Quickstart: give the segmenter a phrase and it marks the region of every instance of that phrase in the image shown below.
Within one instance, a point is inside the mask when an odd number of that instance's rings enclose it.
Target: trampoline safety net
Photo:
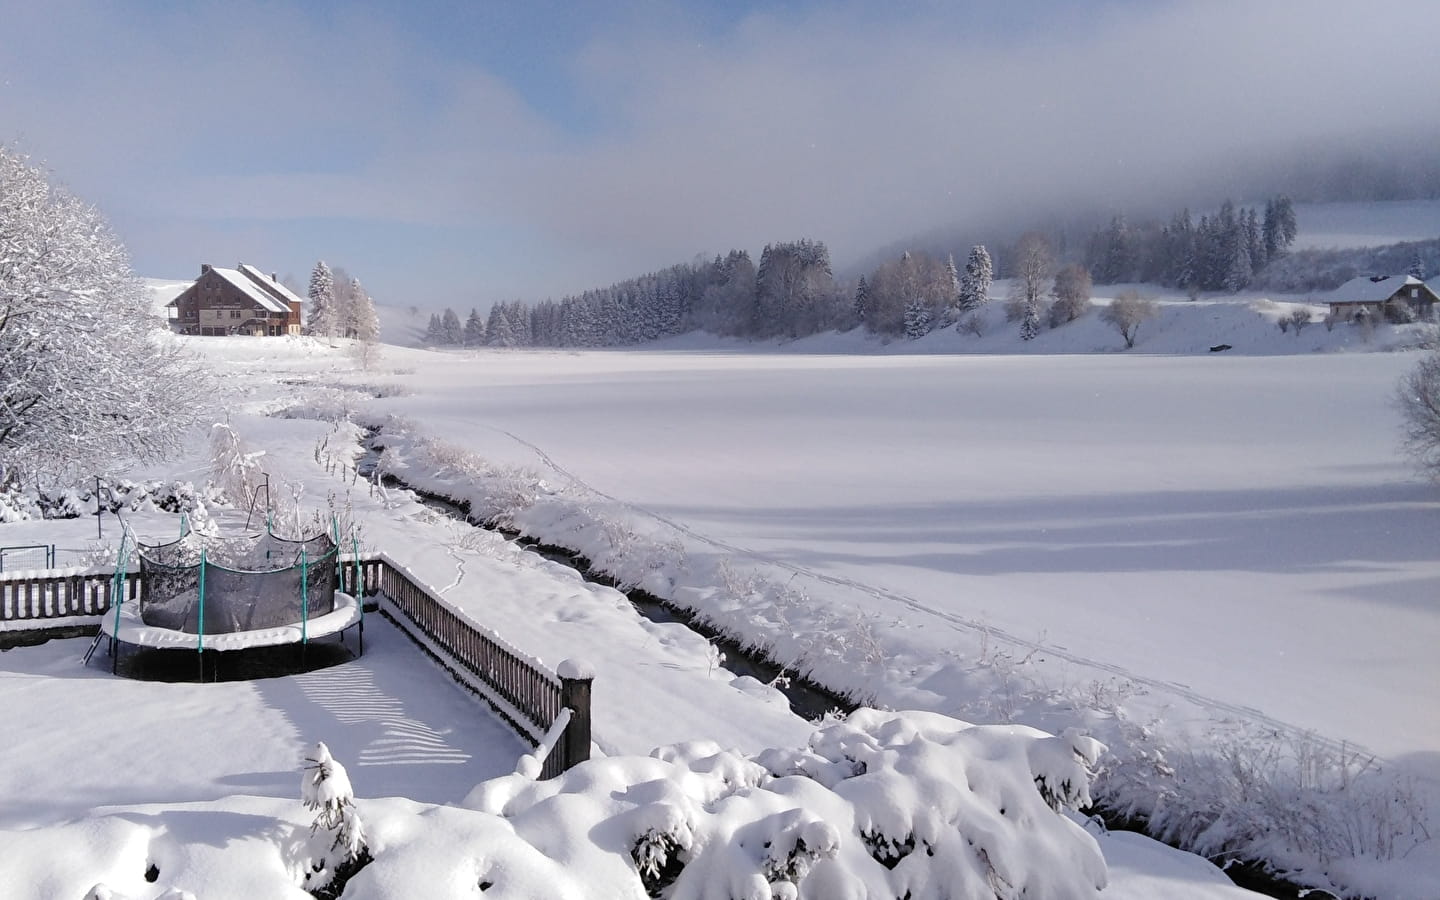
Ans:
[[[139,547],[140,568],[145,587],[140,603],[140,620],[153,626],[197,634],[233,633],[294,624],[332,612],[336,585],[336,545],[326,534],[295,541],[268,534],[215,538],[192,533],[170,544]]]

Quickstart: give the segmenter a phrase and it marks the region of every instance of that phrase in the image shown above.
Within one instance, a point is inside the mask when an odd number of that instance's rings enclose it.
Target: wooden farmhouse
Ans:
[[[1359,315],[1384,315],[1386,304],[1394,303],[1407,305],[1416,319],[1430,321],[1434,319],[1436,305],[1440,300],[1435,291],[1423,281],[1413,276],[1363,276],[1352,279],[1330,293],[1316,299],[1329,304],[1331,316],[1341,320],[1350,320]]]
[[[302,299],[282,285],[274,275],[268,276],[253,266],[242,263],[234,270],[202,264],[199,279],[167,305],[170,327],[177,333],[195,335],[245,335],[264,336],[297,335],[301,333]]]

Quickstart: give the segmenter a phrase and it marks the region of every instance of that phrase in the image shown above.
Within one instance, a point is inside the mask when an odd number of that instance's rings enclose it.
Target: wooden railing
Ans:
[[[0,621],[33,621],[37,628],[45,627],[44,619],[100,615],[110,608],[114,571],[93,569],[81,571],[70,570],[54,574],[0,574]],[[141,580],[137,572],[126,573],[123,585],[126,599],[137,599],[142,593]]]
[[[476,690],[532,747],[538,746],[563,709],[571,709],[570,722],[542,766],[540,777],[550,778],[589,758],[591,727],[590,696],[592,679],[589,672],[562,667],[566,674],[579,674],[584,677],[560,677],[509,646],[498,636],[476,623],[382,555],[378,589],[409,622],[399,622],[403,629],[412,627],[444,651],[444,657],[426,648],[462,682]],[[457,666],[485,686],[484,690],[453,669]]]
[[[354,556],[340,560],[337,588],[360,599],[379,594],[389,598],[396,614],[380,609],[465,685],[475,691],[532,747],[539,746],[563,709],[571,709],[570,721],[541,768],[541,778],[552,777],[589,758],[591,734],[590,695],[592,677],[581,667],[562,667],[566,674],[586,677],[561,677],[508,645],[503,639],[474,621],[381,553],[360,556],[358,578]],[[114,572],[95,569],[68,571],[51,575],[0,575],[0,621],[24,621],[38,630],[47,627],[46,620],[103,614],[110,608]],[[144,597],[143,582],[138,571],[125,574],[123,590],[127,601]]]

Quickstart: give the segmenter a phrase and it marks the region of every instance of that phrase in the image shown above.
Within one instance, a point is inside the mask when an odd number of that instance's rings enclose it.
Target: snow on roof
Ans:
[[[237,270],[218,267],[212,267],[212,271],[243,292],[262,307],[272,312],[288,313],[288,307],[278,299],[268,293],[250,279]]]
[[[1363,276],[1352,279],[1319,299],[1331,303],[1382,303],[1394,295],[1396,291],[1403,287],[1425,284],[1420,279],[1408,276]]]
[[[252,265],[241,263],[239,267],[240,271],[258,283],[261,287],[274,295],[283,302],[303,303],[304,299],[293,293],[277,280],[265,274]]]

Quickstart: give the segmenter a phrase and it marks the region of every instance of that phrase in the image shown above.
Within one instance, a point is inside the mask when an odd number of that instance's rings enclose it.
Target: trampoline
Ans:
[[[119,582],[128,562],[123,538],[113,611],[102,618],[102,636],[108,636],[113,673],[118,670],[120,644],[156,649],[187,649],[199,652],[203,680],[205,651],[223,652],[291,644],[303,647],[317,639],[339,634],[342,644],[346,629],[359,627],[358,653],[363,653],[363,605],[359,599],[337,590],[339,560],[335,541],[327,533],[297,540],[280,537],[269,532],[228,536],[202,535],[191,531],[172,543],[156,545],[133,544],[139,560],[142,589],[138,600],[125,600]]]

